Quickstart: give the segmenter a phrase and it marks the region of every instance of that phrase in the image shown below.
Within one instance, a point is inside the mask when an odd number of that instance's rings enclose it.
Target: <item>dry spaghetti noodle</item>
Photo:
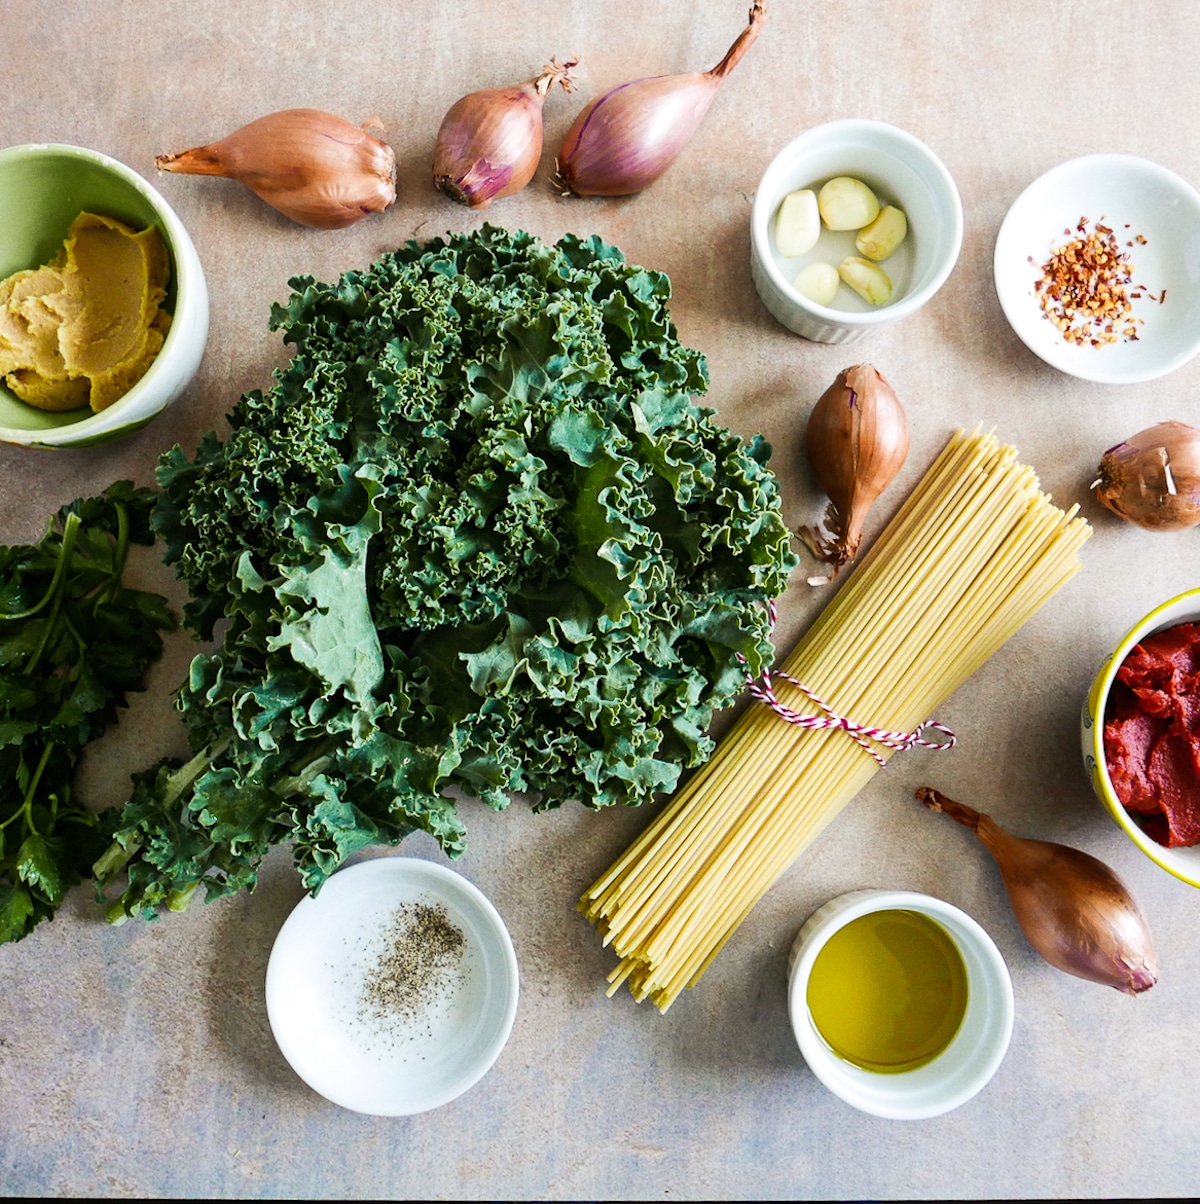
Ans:
[[[834,712],[891,732],[912,732],[1078,570],[1078,549],[1091,532],[1075,508],[1060,511],[1040,489],[1034,470],[1018,463],[1016,450],[978,431],[956,433],[870,551],[778,670],[788,707],[801,714],[817,714],[811,693]],[[664,1012],[686,986],[693,986],[756,902],[895,751],[895,744],[865,749],[838,727],[806,729],[784,721],[765,705],[750,708],[722,739],[713,757],[680,791],[644,833],[584,895],[579,906],[622,960],[609,977],[611,994],[626,981],[636,999],[649,998]],[[787,682],[790,677],[805,685],[807,694]]]

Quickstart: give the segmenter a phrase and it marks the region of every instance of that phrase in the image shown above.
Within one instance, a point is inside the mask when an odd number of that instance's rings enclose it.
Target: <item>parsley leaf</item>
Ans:
[[[22,939],[39,921],[52,917],[69,887],[90,875],[92,863],[108,844],[108,835],[98,818],[72,800],[72,778],[83,748],[114,722],[128,692],[138,688],[147,668],[162,652],[160,632],[174,625],[164,598],[124,587],[121,579],[130,542],[153,543],[149,522],[155,493],[119,481],[100,497],[77,500],[52,518],[46,535],[38,545],[0,547],[0,943]]]

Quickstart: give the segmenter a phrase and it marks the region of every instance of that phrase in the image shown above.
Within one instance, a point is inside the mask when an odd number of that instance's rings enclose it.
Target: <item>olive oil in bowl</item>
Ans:
[[[960,1028],[968,1005],[967,970],[955,941],[938,921],[920,911],[889,909],[862,914],[833,933],[815,957],[807,986],[807,1004],[812,1020],[825,1042],[841,1059],[867,1070],[887,1074],[907,1072],[928,1064],[947,1048]]]

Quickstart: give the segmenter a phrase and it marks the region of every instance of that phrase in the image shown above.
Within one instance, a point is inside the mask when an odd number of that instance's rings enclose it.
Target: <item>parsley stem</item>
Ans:
[[[117,520],[117,530],[113,555],[113,569],[103,588],[97,595],[93,611],[102,603],[112,599],[120,585],[129,547],[129,520],[126,506],[114,500],[113,504]]]
[[[98,826],[98,821],[97,816],[89,812],[77,810],[72,810],[63,816],[63,823],[75,823],[83,825],[87,827],[94,828]]]
[[[50,585],[41,599],[31,607],[19,612],[0,612],[0,619],[13,620],[31,617],[39,611],[53,598],[58,594],[69,566],[78,530],[82,520],[77,513],[72,512],[67,517],[64,523],[61,541],[54,572]]]
[[[33,798],[51,755],[56,746],[54,741],[48,741],[44,747],[19,809],[0,824],[0,831],[19,817],[24,817],[25,826],[32,835],[41,835],[38,831],[32,815]]]
[[[51,612],[46,621],[42,636],[34,653],[26,667],[26,673],[30,675],[40,660],[54,632],[68,582],[67,573],[71,560],[78,529],[82,521],[77,513],[71,512],[65,522],[59,556],[50,590],[38,605],[38,610],[47,600],[52,599]]]
[[[86,653],[88,649],[87,642],[80,633],[72,621],[69,614],[65,613],[61,616],[64,625],[75,641],[81,653]],[[77,680],[79,673],[79,665],[77,664],[74,668],[71,675],[71,680]]]

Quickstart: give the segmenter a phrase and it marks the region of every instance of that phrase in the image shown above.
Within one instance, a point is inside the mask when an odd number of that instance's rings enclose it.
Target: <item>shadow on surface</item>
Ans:
[[[292,1070],[275,1043],[268,1019],[265,994],[266,970],[274,940],[284,920],[302,896],[301,882],[291,867],[288,849],[275,849],[264,862],[256,891],[213,903],[216,933],[209,972],[209,987],[204,1000],[209,1030],[216,1046],[241,1067],[247,1078],[264,1084],[290,1098],[310,1095],[308,1089]]]

